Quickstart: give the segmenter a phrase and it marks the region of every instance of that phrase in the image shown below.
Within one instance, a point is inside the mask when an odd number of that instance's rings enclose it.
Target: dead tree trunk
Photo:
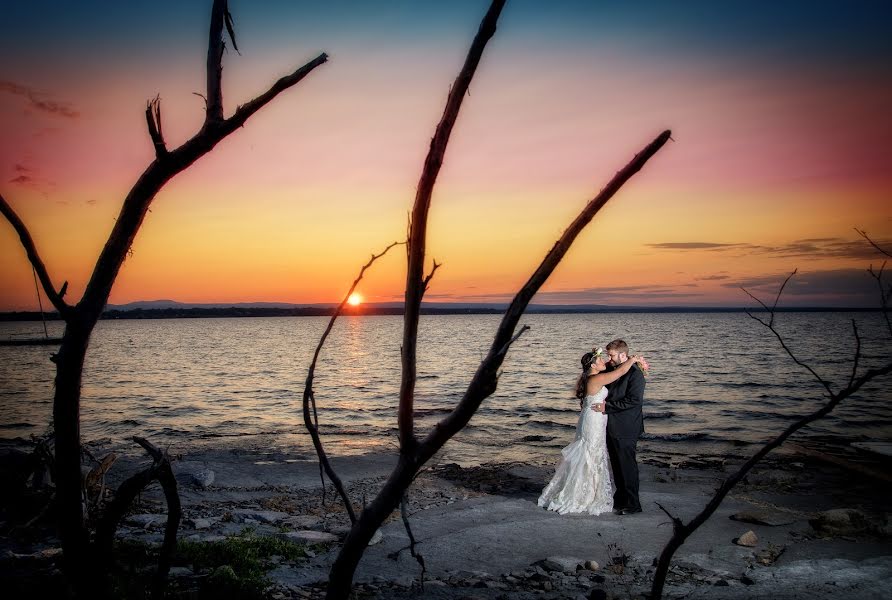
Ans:
[[[462,399],[449,415],[441,421],[420,442],[415,435],[413,419],[417,337],[421,299],[437,266],[436,261],[429,275],[423,277],[427,219],[433,188],[443,160],[449,136],[457,118],[460,107],[487,42],[495,32],[497,21],[505,0],[493,0],[473,42],[464,65],[453,85],[441,120],[435,132],[420,180],[411,219],[407,249],[408,261],[402,355],[402,375],[398,416],[400,447],[398,462],[379,493],[361,513],[348,535],[330,572],[327,598],[341,600],[349,596],[355,570],[373,534],[397,507],[418,471],[448,440],[466,425],[483,400],[495,391],[499,369],[512,343],[525,331],[525,327],[515,334],[519,320],[531,300],[562,259],[580,232],[606,203],[670,138],[670,132],[666,130],[634,157],[582,211],[562,235],[524,286],[518,291],[501,322],[488,353],[474,375]]]
[[[214,148],[220,141],[239,128],[255,113],[280,93],[296,84],[328,58],[324,53],[277,81],[266,91],[237,109],[232,116],[225,119],[222,102],[222,64],[224,23],[233,39],[232,22],[226,0],[213,0],[208,48],[206,113],[203,125],[193,137],[174,150],[167,149],[162,130],[160,102],[157,98],[147,104],[146,121],[156,156],[139,178],[127,196],[111,233],[97,261],[82,298],[76,305],[68,305],[63,299],[65,286],[57,292],[26,228],[4,198],[0,195],[0,210],[16,230],[47,295],[66,323],[65,335],[55,361],[57,365],[53,414],[56,436],[56,468],[60,526],[65,570],[79,596],[92,596],[97,569],[104,572],[106,565],[95,565],[89,547],[89,538],[83,511],[80,461],[81,449],[79,432],[81,381],[84,361],[91,334],[106,304],[115,280],[154,197],[168,181]]]

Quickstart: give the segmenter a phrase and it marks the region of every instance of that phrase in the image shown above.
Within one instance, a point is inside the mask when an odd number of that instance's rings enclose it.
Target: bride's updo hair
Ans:
[[[590,373],[592,363],[596,356],[594,352],[586,352],[581,358],[581,365],[584,372],[578,377],[576,388],[576,397],[581,400],[586,396],[586,386],[587,378]]]

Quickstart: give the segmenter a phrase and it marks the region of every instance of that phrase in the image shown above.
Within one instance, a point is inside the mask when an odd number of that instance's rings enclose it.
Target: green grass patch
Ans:
[[[202,542],[179,540],[172,561],[173,566],[190,567],[197,577],[169,580],[167,598],[229,598],[262,599],[264,590],[270,585],[265,573],[275,566],[269,559],[274,556],[282,557],[282,562],[289,562],[307,556],[305,546],[283,539],[258,535],[251,530],[218,541]],[[137,542],[119,540],[116,545],[116,556],[118,565],[117,590],[121,597],[132,598],[141,597],[139,589],[146,590],[157,562],[158,548]]]

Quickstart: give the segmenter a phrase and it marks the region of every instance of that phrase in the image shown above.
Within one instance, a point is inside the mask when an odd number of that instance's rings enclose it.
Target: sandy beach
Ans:
[[[736,466],[733,460],[648,457],[640,469],[643,513],[635,515],[559,515],[536,506],[537,496],[554,470],[551,464],[493,463],[465,466],[447,462],[428,466],[409,491],[409,519],[427,570],[421,588],[421,568],[408,550],[408,537],[397,510],[365,554],[354,579],[358,598],[647,598],[656,558],[671,533],[672,525],[657,503],[686,521],[704,505],[719,482]],[[734,490],[716,513],[675,555],[664,598],[887,598],[892,580],[892,531],[889,521],[888,483],[870,475],[889,468],[879,460],[848,464],[837,458],[835,464],[793,446],[773,455]],[[350,523],[330,484],[323,503],[317,463],[310,456],[243,448],[202,448],[174,456],[184,515],[178,539],[192,543],[213,543],[247,532],[311,545],[308,555],[292,560],[272,555],[263,566],[269,583],[264,596],[271,598],[321,597],[329,568]],[[2,576],[20,592],[36,571],[58,579],[58,540],[11,529],[13,516],[6,512]],[[333,463],[357,506],[374,495],[395,461],[391,454],[335,458]],[[166,508],[159,487],[144,493],[118,532],[119,540],[152,546],[161,543]],[[112,487],[148,461],[135,453],[120,457],[106,478]],[[173,592],[208,575],[188,564],[175,564],[170,577]],[[90,448],[99,457],[103,448]]]

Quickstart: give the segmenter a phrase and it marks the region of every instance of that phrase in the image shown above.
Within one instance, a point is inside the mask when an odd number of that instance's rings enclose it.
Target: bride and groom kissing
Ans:
[[[618,339],[607,344],[605,353],[600,347],[583,355],[581,360],[583,372],[578,379],[576,391],[581,407],[574,441],[563,449],[555,475],[543,491],[537,504],[560,513],[585,513],[596,515],[610,511],[622,515],[641,512],[638,468],[636,454],[638,437],[644,432],[642,406],[647,364],[642,356],[628,356],[629,349],[625,341]]]

